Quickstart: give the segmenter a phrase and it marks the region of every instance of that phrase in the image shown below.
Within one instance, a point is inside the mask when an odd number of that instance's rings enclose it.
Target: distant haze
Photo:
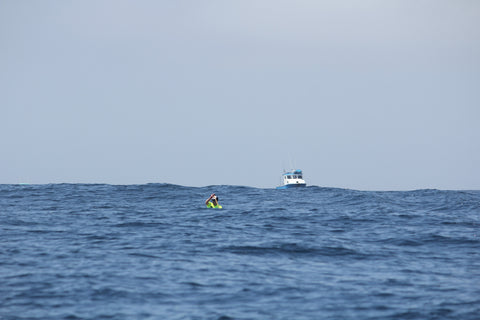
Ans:
[[[480,189],[480,0],[360,1],[277,0],[81,1],[0,1],[0,183],[100,183],[123,184],[158,182],[194,186],[221,184],[273,187],[279,184],[283,169],[301,168],[308,185],[369,190],[400,190],[426,188],[451,189]]]

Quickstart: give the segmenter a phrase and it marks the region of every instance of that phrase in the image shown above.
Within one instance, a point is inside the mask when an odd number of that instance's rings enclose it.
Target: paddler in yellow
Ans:
[[[206,206],[209,208],[222,208],[222,206],[218,204],[219,198],[213,193],[205,202]]]

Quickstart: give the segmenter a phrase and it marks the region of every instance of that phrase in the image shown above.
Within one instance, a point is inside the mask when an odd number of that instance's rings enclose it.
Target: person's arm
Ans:
[[[206,205],[208,205],[208,202],[216,195],[214,193],[211,195],[210,196],[205,202]]]

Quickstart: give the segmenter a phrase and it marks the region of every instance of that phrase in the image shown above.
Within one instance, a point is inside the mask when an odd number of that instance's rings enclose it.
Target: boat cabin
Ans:
[[[284,173],[282,176],[283,178],[283,186],[281,187],[301,187],[306,186],[306,182],[303,178],[303,174],[301,170],[295,170],[293,171]]]

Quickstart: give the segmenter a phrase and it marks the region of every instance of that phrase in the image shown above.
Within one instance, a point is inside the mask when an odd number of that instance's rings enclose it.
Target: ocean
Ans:
[[[361,191],[310,186],[305,188],[281,190],[234,186],[189,187],[167,184],[121,185],[84,184],[52,184],[48,185],[0,185],[0,320],[27,319],[334,319],[480,319],[480,191],[456,191],[424,190],[389,192]],[[213,191],[217,194],[223,209],[207,209],[204,203]]]

